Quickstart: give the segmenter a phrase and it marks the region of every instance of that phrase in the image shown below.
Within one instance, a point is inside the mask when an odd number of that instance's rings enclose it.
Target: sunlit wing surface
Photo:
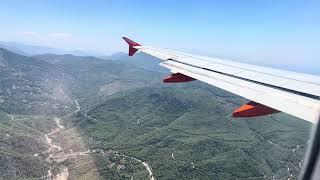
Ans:
[[[238,95],[253,101],[236,110],[233,114],[234,117],[248,117],[271,114],[281,111],[292,115],[313,123],[317,123],[320,115],[320,77],[318,76],[299,73],[258,66],[224,60],[216,58],[206,57],[165,49],[155,48],[148,46],[143,46],[127,38],[124,38],[129,45],[129,55],[132,56],[136,51],[140,51],[163,60],[160,65],[170,69],[174,74],[163,80],[166,82],[184,82],[196,79]]]

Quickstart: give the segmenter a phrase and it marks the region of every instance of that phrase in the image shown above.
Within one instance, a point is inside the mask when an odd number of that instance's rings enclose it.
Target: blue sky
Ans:
[[[180,0],[160,0],[156,1],[146,0],[91,0],[85,1],[79,0],[75,1],[69,0],[2,0],[0,8],[1,25],[0,32],[0,41],[8,41],[23,42],[31,44],[46,45],[69,49],[87,49],[106,52],[126,51],[126,45],[120,38],[125,35],[143,44],[207,55],[230,58],[236,60],[300,71],[309,72],[320,74],[320,16],[320,1],[270,0],[221,0],[217,1],[211,0]]]

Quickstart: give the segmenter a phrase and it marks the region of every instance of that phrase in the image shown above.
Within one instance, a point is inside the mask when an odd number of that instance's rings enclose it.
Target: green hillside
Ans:
[[[156,177],[160,179],[232,179],[237,178],[270,179],[274,178],[279,179],[285,179],[291,175],[297,177],[300,171],[299,164],[303,158],[310,129],[310,124],[295,118],[282,114],[275,115],[271,117],[262,117],[250,119],[233,119],[225,117],[231,112],[235,105],[224,99],[233,99],[235,104],[244,101],[230,94],[214,88],[207,90],[203,88],[195,88],[196,84],[192,86],[177,87],[173,86],[143,88],[138,90],[129,92],[125,95],[119,94],[115,95],[104,103],[91,110],[88,114],[91,118],[82,118],[78,125],[86,136],[95,140],[89,144],[91,148],[113,149],[125,154],[142,159],[150,163]],[[214,96],[211,91],[216,91],[225,97]],[[107,173],[107,177],[112,176]]]
[[[36,114],[62,114],[72,109],[71,104],[71,96],[70,92],[66,86],[72,81],[71,77],[65,75],[62,71],[51,64],[41,60],[16,54],[0,48],[0,108],[5,112],[21,114],[27,114],[31,115]]]

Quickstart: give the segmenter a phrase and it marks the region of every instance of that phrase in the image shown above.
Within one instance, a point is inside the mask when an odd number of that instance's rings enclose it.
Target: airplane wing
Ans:
[[[237,109],[232,113],[233,117],[251,117],[272,114],[278,112],[284,112],[313,123],[317,123],[320,116],[320,76],[311,75],[281,70],[225,60],[221,59],[201,56],[166,49],[156,48],[141,45],[125,37],[122,38],[129,44],[129,56],[132,56],[137,50],[163,60],[160,65],[170,69],[173,74],[163,79],[164,83],[170,83],[185,82],[195,80],[199,80],[243,97],[251,101]]]

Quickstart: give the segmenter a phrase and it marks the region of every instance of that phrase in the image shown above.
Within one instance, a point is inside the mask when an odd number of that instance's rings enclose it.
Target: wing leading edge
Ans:
[[[160,65],[170,69],[174,74],[164,79],[164,82],[184,82],[196,79],[207,83],[243,97],[252,101],[245,105],[234,111],[233,117],[250,117],[275,113],[281,111],[292,115],[313,123],[317,123],[320,115],[320,77],[318,76],[292,72],[235,62],[214,58],[201,56],[175,51],[165,49],[155,48],[148,46],[143,46],[125,37],[124,38],[129,45],[129,55],[132,56],[136,51],[140,51],[163,60]]]

